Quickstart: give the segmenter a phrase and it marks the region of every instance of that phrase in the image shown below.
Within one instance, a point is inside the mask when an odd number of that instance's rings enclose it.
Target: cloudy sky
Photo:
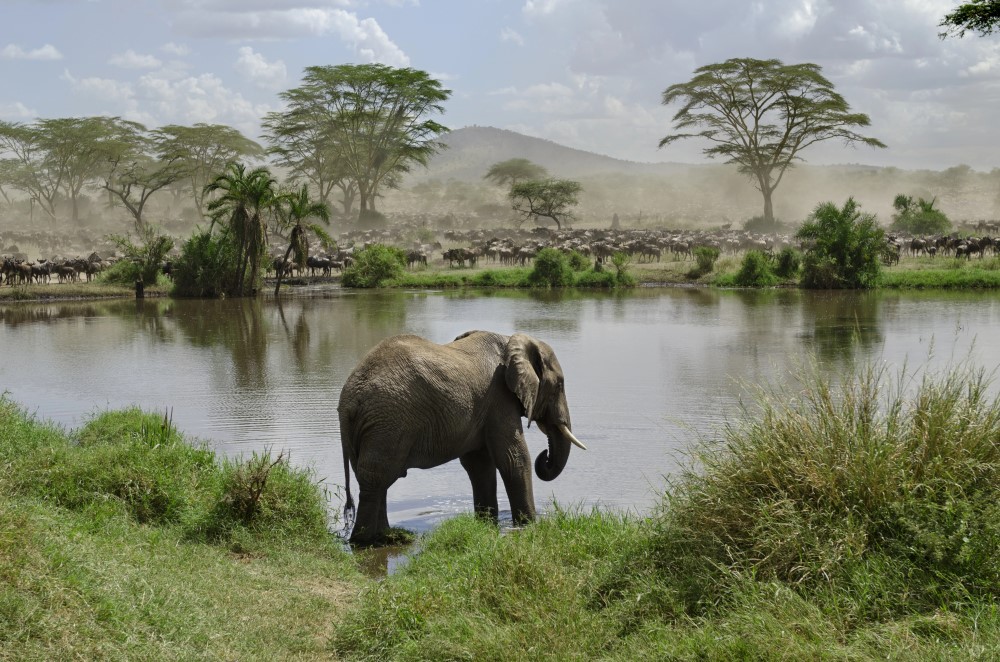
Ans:
[[[890,146],[885,151],[820,144],[803,154],[810,163],[858,163],[940,169],[964,163],[986,172],[1000,164],[1000,37],[939,40],[937,22],[958,3],[951,0],[390,0],[0,0],[0,119],[29,122],[35,118],[109,114],[140,121],[151,127],[169,123],[226,123],[257,139],[261,116],[280,107],[278,92],[297,85],[305,66],[373,62],[428,70],[453,91],[441,121],[451,128],[475,125],[500,127],[628,160],[700,162],[703,144],[686,140],[661,150],[656,145],[669,131],[673,110],[659,103],[664,88],[689,79],[696,67],[735,57],[778,58],[787,63],[816,62],[856,110],[871,115],[869,132]]]

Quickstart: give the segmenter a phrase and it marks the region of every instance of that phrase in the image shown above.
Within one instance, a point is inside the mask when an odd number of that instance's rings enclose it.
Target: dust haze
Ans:
[[[551,177],[581,181],[583,190],[571,224],[576,228],[608,227],[617,213],[622,227],[680,229],[742,228],[746,221],[763,213],[763,199],[751,181],[727,164],[636,163],[569,148],[550,141],[490,127],[468,127],[448,133],[443,140],[448,147],[433,157],[426,168],[418,168],[402,177],[395,189],[383,189],[375,208],[386,215],[389,226],[415,224],[433,229],[511,227],[514,221],[506,191],[482,178],[492,164],[512,158],[525,158],[546,168]],[[773,195],[775,215],[792,232],[819,203],[830,202],[841,205],[852,195],[866,212],[873,212],[884,227],[892,223],[892,200],[898,193],[934,201],[957,228],[1000,218],[1000,167],[984,173],[961,164],[941,170],[916,170],[858,165],[816,166],[807,162],[790,169]],[[0,254],[23,253],[31,258],[82,255],[94,250],[113,251],[108,234],[127,234],[134,228],[132,218],[123,208],[109,206],[107,197],[91,191],[81,199],[79,224],[71,221],[67,202],[61,206],[53,219],[25,199],[0,200]],[[194,208],[190,190],[180,186],[153,195],[144,218],[175,238],[177,248],[199,226],[208,226]],[[331,200],[331,232],[334,236],[358,228],[351,218],[345,216],[336,200]],[[280,180],[284,179],[280,169],[273,169]]]

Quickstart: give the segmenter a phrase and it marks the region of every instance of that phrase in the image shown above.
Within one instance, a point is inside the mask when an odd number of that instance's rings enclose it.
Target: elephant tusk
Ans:
[[[564,435],[570,440],[572,444],[583,450],[587,450],[587,447],[580,441],[575,437],[566,425],[560,425],[559,428],[560,432]]]

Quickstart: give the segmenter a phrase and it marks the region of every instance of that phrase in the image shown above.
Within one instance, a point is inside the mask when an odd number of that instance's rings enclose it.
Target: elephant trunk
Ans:
[[[569,457],[571,444],[586,449],[584,445],[580,442],[575,437],[566,425],[560,424],[554,431],[544,430],[547,434],[549,448],[538,455],[535,462],[535,473],[541,480],[550,481],[558,477],[565,467]]]

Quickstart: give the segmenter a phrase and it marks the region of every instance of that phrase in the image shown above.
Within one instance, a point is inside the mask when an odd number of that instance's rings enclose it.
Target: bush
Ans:
[[[566,255],[554,248],[544,248],[538,252],[534,262],[534,266],[529,276],[529,281],[532,286],[541,287],[568,287],[574,284],[573,271]]]
[[[720,249],[712,246],[697,246],[691,251],[696,261],[696,266],[688,272],[688,277],[693,278],[698,278],[712,271],[721,253]]]
[[[226,233],[214,234],[208,230],[197,232],[183,244],[180,257],[176,260],[173,270],[174,285],[173,294],[177,296],[192,297],[218,297],[235,291],[238,277],[238,261],[236,248]]]
[[[947,234],[951,229],[952,224],[945,214],[939,210],[934,208],[935,200],[929,202],[922,198],[915,200],[910,196],[900,194],[894,199],[893,206],[896,210],[890,229],[897,232],[903,232],[912,235],[928,235]]]
[[[777,284],[778,280],[773,268],[773,259],[765,253],[755,250],[750,250],[745,254],[740,268],[735,277],[736,284],[745,287],[768,287]]]
[[[384,281],[400,277],[405,272],[406,256],[401,249],[380,244],[374,244],[363,249],[354,255],[354,263],[344,270],[342,282],[345,287],[368,288],[379,287]]]
[[[992,597],[1000,575],[1000,558],[993,552],[1000,543],[1000,466],[1000,405],[983,374],[960,368],[943,375],[925,374],[914,386],[909,375],[888,379],[884,369],[870,367],[850,376],[836,389],[814,373],[795,380],[794,391],[759,391],[756,404],[744,409],[741,423],[726,428],[723,453],[717,444],[698,453],[699,472],[688,472],[671,490],[659,515],[656,558],[696,612],[719,601],[741,581],[773,582],[835,607],[843,619],[880,620],[908,614],[933,614],[944,605],[968,604],[970,598]]]
[[[877,286],[881,270],[881,257],[885,243],[885,232],[878,226],[874,214],[862,214],[854,198],[849,198],[841,209],[830,202],[819,204],[796,236],[811,242],[804,259],[802,285],[814,289],[868,289]]]
[[[166,255],[174,248],[174,239],[160,234],[153,227],[148,226],[138,232],[137,243],[133,243],[131,235],[108,234],[108,239],[113,242],[124,257],[102,276],[106,282],[130,286],[141,278],[144,284],[155,284]]]
[[[577,250],[573,250],[568,255],[568,262],[573,271],[579,272],[586,271],[590,266],[590,260]]]
[[[800,252],[790,247],[784,247],[778,254],[775,269],[776,275],[781,278],[788,279],[796,277],[801,269],[802,260],[802,256]]]
[[[785,224],[775,219],[768,221],[765,216],[760,215],[750,218],[744,222],[744,231],[751,232],[757,234],[767,234],[782,233],[788,229]]]

